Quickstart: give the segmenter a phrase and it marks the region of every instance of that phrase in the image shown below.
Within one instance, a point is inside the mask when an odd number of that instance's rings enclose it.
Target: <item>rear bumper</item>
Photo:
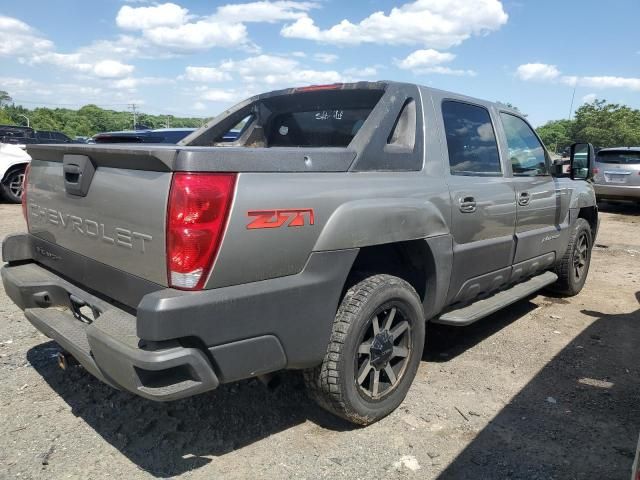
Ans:
[[[597,198],[629,200],[640,200],[640,186],[613,185],[593,184]]]
[[[214,389],[220,384],[288,368],[301,368],[319,363],[324,356],[341,291],[357,250],[313,253],[303,271],[296,275],[201,292],[187,292],[170,289],[162,289],[144,295],[136,310],[113,302],[37,264],[29,247],[28,234],[7,237],[3,243],[3,260],[10,262],[0,271],[6,292],[35,327],[67,350],[93,375],[111,385],[149,399],[161,401],[178,399]],[[94,312],[82,321],[78,311],[79,305]]]
[[[109,304],[69,283],[34,263],[28,263],[16,266],[6,266],[1,269],[2,280],[8,295],[17,305],[24,309],[25,316],[35,327],[70,353],[92,374],[109,385],[155,400],[173,400],[217,388],[219,381],[207,356],[198,349],[184,347],[177,342],[165,342],[161,345],[148,344],[137,337],[134,316]],[[99,313],[98,317],[89,324],[73,314],[73,308],[84,302]]]

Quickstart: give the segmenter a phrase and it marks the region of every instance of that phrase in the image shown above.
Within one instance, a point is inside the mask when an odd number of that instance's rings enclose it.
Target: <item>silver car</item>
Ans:
[[[640,147],[619,147],[602,149],[598,152],[594,166],[594,186],[597,199],[626,200],[632,200],[640,202]]]

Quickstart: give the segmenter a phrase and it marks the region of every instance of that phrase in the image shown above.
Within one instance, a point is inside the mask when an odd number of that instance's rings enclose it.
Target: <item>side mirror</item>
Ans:
[[[549,170],[551,175],[554,177],[559,177],[563,176],[564,172],[563,171],[563,163],[561,159],[557,159],[551,161]]]
[[[593,145],[589,143],[573,143],[570,148],[570,178],[573,180],[589,180],[593,175],[592,167],[595,156],[595,151]]]

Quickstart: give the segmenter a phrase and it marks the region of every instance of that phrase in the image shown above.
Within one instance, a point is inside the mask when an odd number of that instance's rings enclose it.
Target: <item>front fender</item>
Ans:
[[[427,201],[409,198],[381,198],[379,199],[355,200],[344,204],[337,208],[330,217],[315,244],[313,251],[336,250],[369,246],[424,238],[450,233],[441,210],[432,203]]]
[[[578,180],[574,180],[571,190],[570,209],[578,209],[585,207],[592,207],[596,205],[596,198],[594,188],[590,182]]]

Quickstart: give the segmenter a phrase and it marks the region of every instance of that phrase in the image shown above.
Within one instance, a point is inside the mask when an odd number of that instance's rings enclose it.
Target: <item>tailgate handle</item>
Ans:
[[[85,155],[76,155],[68,154],[63,156],[63,172],[65,188],[66,192],[72,195],[83,197],[87,195],[95,170],[95,166],[89,157]]]

